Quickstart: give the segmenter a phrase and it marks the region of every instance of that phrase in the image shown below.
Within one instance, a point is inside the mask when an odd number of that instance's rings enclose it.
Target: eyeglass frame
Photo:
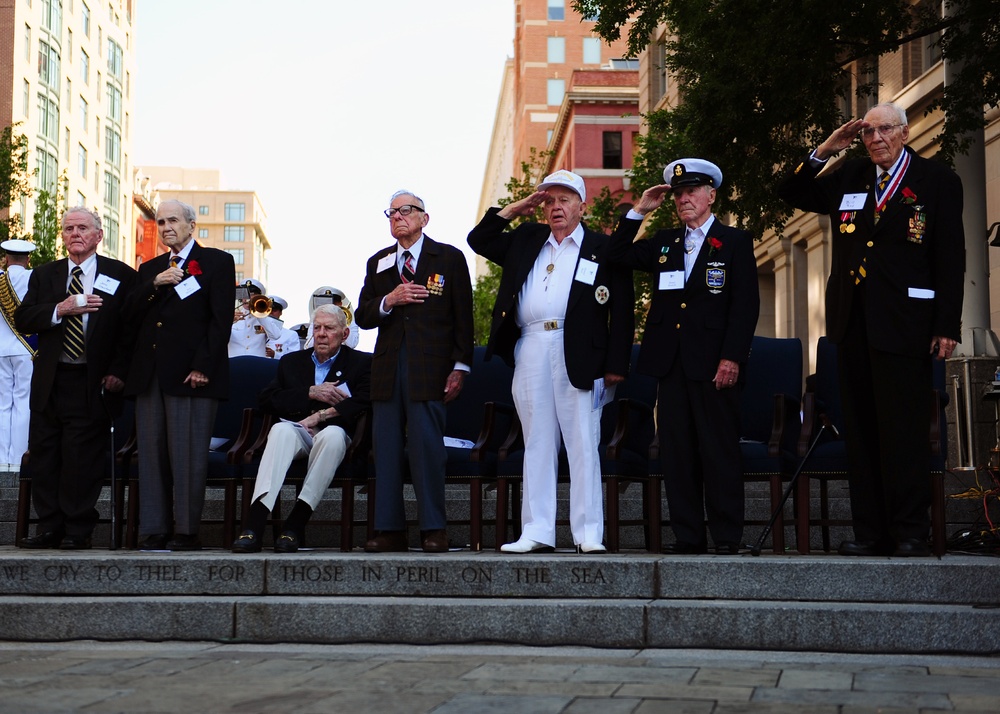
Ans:
[[[398,211],[403,217],[410,215],[414,209],[425,213],[425,209],[419,206],[411,204],[407,204],[399,207],[386,209],[383,212],[387,218],[392,218]],[[401,209],[410,209],[405,212]]]
[[[896,129],[906,125],[902,123],[895,124],[889,124],[877,126],[870,126],[859,130],[858,135],[862,140],[874,138],[874,134],[878,133],[881,137],[886,138],[892,136]]]

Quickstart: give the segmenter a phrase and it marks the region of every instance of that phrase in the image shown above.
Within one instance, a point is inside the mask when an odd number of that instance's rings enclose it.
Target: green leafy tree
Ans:
[[[838,98],[853,101],[844,67],[857,70],[856,95],[869,97],[876,88],[863,80],[878,58],[910,41],[944,32],[940,51],[961,70],[928,112],[942,107],[947,113],[940,141],[942,157],[946,159],[965,149],[963,133],[984,123],[983,107],[1000,102],[1000,0],[946,0],[947,17],[942,18],[940,2],[846,0],[837,3],[813,0],[573,0],[574,8],[585,16],[600,15],[595,30],[607,41],[617,40],[627,23],[630,53],[636,55],[648,45],[653,30],[662,22],[667,28],[665,68],[679,84],[680,104],[645,116],[650,134],[666,132],[642,143],[633,188],[638,191],[663,180],[652,171],[681,156],[696,155],[712,160],[722,168],[725,180],[718,197],[718,209],[759,237],[768,229],[780,232],[791,209],[777,198],[773,187],[785,171],[847,118],[840,114]]]
[[[0,133],[0,241],[11,239],[25,239],[30,237],[24,232],[23,223],[19,215],[10,215],[9,209],[16,202],[31,195],[32,191],[31,173],[28,169],[28,142],[26,137],[18,132],[19,123],[4,127]]]
[[[46,190],[39,190],[35,202],[35,211],[33,219],[33,226],[32,239],[36,246],[36,250],[32,253],[31,264],[36,267],[55,260],[61,257],[61,245],[59,241],[61,230],[62,211],[61,206],[62,202],[60,192],[52,193]]]

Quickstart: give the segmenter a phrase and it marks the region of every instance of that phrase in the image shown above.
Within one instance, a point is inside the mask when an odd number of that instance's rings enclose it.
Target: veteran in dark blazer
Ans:
[[[334,477],[350,445],[359,417],[370,408],[371,354],[353,350],[345,344],[350,331],[344,311],[338,306],[326,304],[317,307],[312,318],[314,346],[303,351],[294,351],[281,356],[275,379],[259,394],[260,407],[283,420],[271,426],[257,473],[252,503],[244,529],[231,548],[233,552],[259,552],[266,522],[273,509],[292,461],[308,457],[307,470],[302,487],[274,545],[275,552],[297,552],[303,539],[305,527]]]
[[[62,238],[68,257],[36,268],[31,274],[26,294],[14,317],[18,331],[38,334],[39,343],[31,381],[29,438],[33,503],[39,519],[36,535],[22,540],[21,547],[83,549],[91,547],[91,534],[99,518],[96,508],[106,470],[105,454],[112,415],[120,414],[122,390],[126,379],[132,344],[123,316],[123,306],[136,281],[136,272],[124,263],[95,253],[103,236],[100,215],[82,206],[68,209],[62,220]]]
[[[161,202],[156,215],[159,238],[169,251],[139,266],[139,283],[129,300],[128,317],[138,335],[126,392],[136,397],[140,500],[140,550],[196,550],[202,548],[198,533],[204,501],[210,440],[219,400],[229,397],[228,345],[235,301],[235,271],[233,257],[224,251],[203,247],[193,240],[195,213],[191,206],[174,200]]]
[[[681,554],[706,552],[705,514],[716,554],[735,554],[740,550],[744,519],[744,488],[739,437],[739,389],[759,314],[759,292],[752,237],[748,232],[724,225],[711,212],[722,177],[721,170],[711,162],[696,158],[675,160],[664,169],[665,184],[648,189],[618,225],[610,252],[611,260],[653,274],[653,292],[636,370],[658,379],[657,419],[666,494],[675,541],[666,547],[667,552]],[[643,216],[660,206],[670,194],[683,227],[656,232],[651,238],[635,241]]]
[[[496,353],[514,368],[513,396],[525,437],[522,532],[518,541],[502,545],[501,550],[516,553],[547,552],[555,548],[556,486],[560,444],[564,441],[570,468],[570,524],[575,547],[583,553],[603,552],[603,510],[599,452],[601,409],[592,408],[596,379],[609,388],[627,376],[634,333],[634,290],[629,270],[612,268],[605,259],[609,236],[587,229],[581,222],[587,193],[582,177],[564,169],[547,176],[532,195],[501,208],[491,208],[467,238],[474,251],[504,268],[493,312],[487,358]],[[541,204],[547,224],[525,223],[510,232],[506,230],[514,217],[532,216]]]
[[[447,457],[443,441],[446,403],[457,397],[473,359],[472,283],[465,257],[457,248],[434,241],[422,231],[429,219],[423,200],[407,190],[394,193],[386,213],[396,243],[377,252],[367,261],[366,276],[354,317],[359,328],[378,330],[372,366],[373,438],[376,475],[375,528],[380,532],[365,544],[368,552],[406,551],[408,545],[403,496],[403,480],[407,457],[417,499],[422,548],[426,552],[444,552],[449,548],[446,526],[444,480]]]
[[[962,218],[963,194],[960,178],[946,165],[920,157],[905,145],[910,135],[905,109],[886,102],[838,128],[777,187],[780,196],[798,209],[829,215],[832,234],[832,267],[826,290],[827,335],[838,346],[838,366],[850,470],[849,480],[855,540],[840,544],[841,555],[927,556],[931,494],[929,442],[932,360],[950,358],[961,335],[961,318],[964,289],[965,248]],[[851,145],[860,136],[869,158],[845,160],[836,170],[820,174],[828,160]]]

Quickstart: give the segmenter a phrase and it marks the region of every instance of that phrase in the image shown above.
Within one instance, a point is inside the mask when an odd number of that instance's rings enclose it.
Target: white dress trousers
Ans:
[[[268,510],[272,510],[293,460],[308,456],[307,474],[299,497],[315,511],[344,457],[351,440],[341,427],[334,425],[326,426],[314,436],[312,449],[308,448],[300,436],[296,427],[286,422],[279,422],[272,427],[268,435],[268,441],[259,466],[253,496],[254,503],[259,499]]]
[[[570,523],[574,544],[602,543],[604,526],[599,451],[601,409],[592,410],[592,391],[576,389],[569,381],[565,361],[562,329],[544,330],[531,325],[525,327],[515,347],[515,366],[512,388],[514,402],[523,428],[525,447],[523,471],[522,536],[550,546],[555,546],[558,460],[561,440],[565,442],[570,470]]]

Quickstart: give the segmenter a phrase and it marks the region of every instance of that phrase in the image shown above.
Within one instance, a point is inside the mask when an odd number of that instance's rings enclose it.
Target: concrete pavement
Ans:
[[[796,714],[844,714],[954,711],[968,714],[1000,711],[1000,657],[888,655],[707,650],[613,649],[471,645],[271,645],[76,641],[51,643],[0,642],[0,712],[217,712],[266,713],[357,712],[441,714],[512,712],[519,714],[651,714],[663,712],[690,714],[731,714],[760,712]]]

